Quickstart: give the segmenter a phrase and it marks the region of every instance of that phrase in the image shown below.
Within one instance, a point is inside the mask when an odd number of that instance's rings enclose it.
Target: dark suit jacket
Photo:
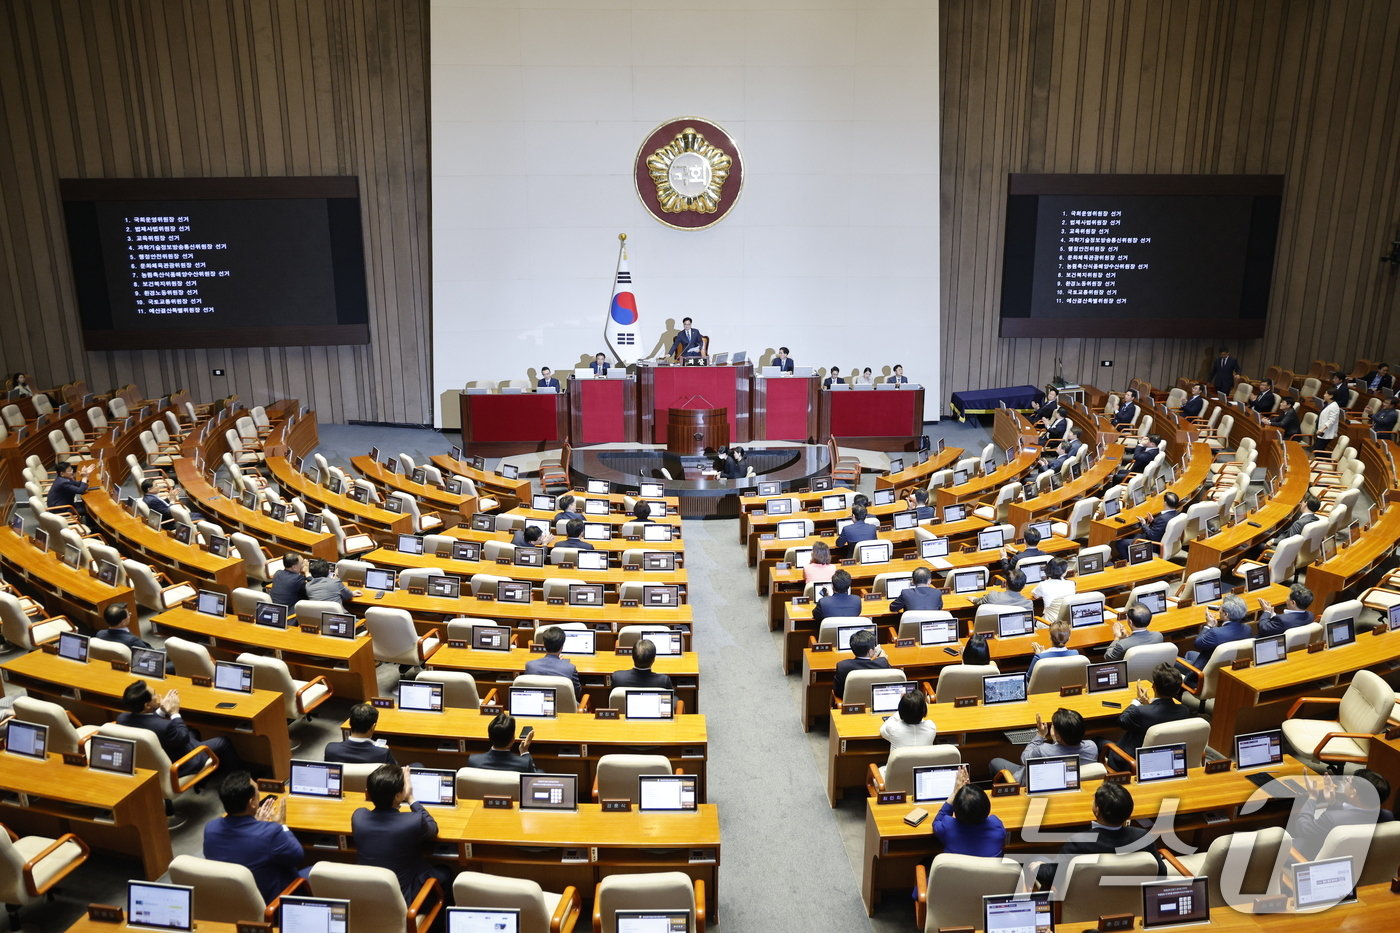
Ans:
[[[596,375],[605,375],[608,371],[611,365],[605,362],[600,364],[596,361],[589,363],[590,368]]]
[[[1008,571],[1015,568],[1020,561],[1025,559],[1050,556],[1048,553],[1036,547],[1031,547],[1010,556],[1006,562],[1006,568]]]
[[[596,549],[592,543],[582,539],[572,538],[566,538],[552,546],[558,549],[558,547],[592,551]]]
[[[773,365],[779,368],[780,372],[788,373],[794,371],[795,362],[791,357],[783,358],[778,358],[774,357]]]
[[[1280,634],[1290,629],[1309,624],[1313,621],[1313,616],[1310,612],[1303,610],[1297,611],[1286,611],[1261,620],[1258,626],[1259,636],[1266,636]]]
[[[171,518],[171,508],[169,502],[151,492],[143,496],[143,502],[153,511],[160,515],[163,520],[167,520]]]
[[[283,823],[260,821],[249,815],[227,816],[210,820],[205,824],[203,839],[203,858],[239,864],[249,869],[265,901],[270,902],[295,879],[304,857],[303,847],[292,832]]]
[[[1280,428],[1285,439],[1290,439],[1301,431],[1300,419],[1295,409],[1289,409],[1270,419],[1270,424]]]
[[[1210,382],[1215,388],[1224,393],[1230,392],[1234,386],[1234,377],[1240,370],[1239,360],[1231,355],[1223,358],[1217,356],[1212,364],[1210,372]]]
[[[1145,469],[1160,452],[1160,447],[1150,447],[1145,444],[1140,444],[1134,449],[1128,472],[1135,473],[1140,472]]]
[[[135,728],[143,728],[155,733],[162,748],[172,763],[184,756],[200,744],[200,740],[181,718],[169,719],[154,713],[139,713],[123,712],[117,718],[117,723]],[[202,766],[206,756],[201,755],[186,764],[181,770],[182,774],[191,773]]]
[[[874,540],[878,535],[877,527],[864,521],[858,522],[853,522],[843,529],[836,539],[835,546],[839,547],[846,546],[863,541]]]
[[[823,388],[829,389],[834,385],[845,385],[845,380],[841,377],[828,377],[823,380]]]
[[[634,668],[615,671],[611,677],[611,684],[612,688],[651,689],[662,689],[673,690],[674,686],[671,678],[667,675],[651,671]]]
[[[572,681],[576,698],[580,698],[582,694],[581,682],[575,665],[559,656],[547,654],[527,662],[524,669],[524,673],[532,675],[555,676],[568,678]]]
[[[324,749],[324,761],[336,763],[371,763],[396,765],[397,763],[390,749],[371,742],[354,741],[348,740],[330,742]]]
[[[58,507],[76,507],[79,497],[90,489],[87,484],[64,477],[59,477],[53,481],[46,498],[46,505],[51,508]]]
[[[1223,624],[1203,629],[1196,639],[1193,646],[1200,654],[1198,667],[1203,670],[1215,651],[1220,645],[1239,640],[1251,638],[1253,633],[1249,625],[1243,622],[1228,622]]]
[[[1394,388],[1394,376],[1389,374],[1380,377],[1377,383],[1378,371],[1374,370],[1367,373],[1362,381],[1364,386],[1373,391],[1380,389],[1390,389]]]
[[[537,388],[551,387],[557,390],[560,388],[560,384],[557,378],[552,377],[548,379],[541,379],[537,381]]]
[[[485,752],[468,755],[467,763],[468,767],[507,772],[532,773],[539,771],[529,754],[519,754],[506,750],[491,749]]]
[[[1124,851],[1148,834],[1147,830],[1130,823],[1120,828],[1108,828],[1095,824],[1085,831],[1076,834],[1061,848],[1061,855],[1074,856],[1088,854],[1107,854]],[[1047,886],[1051,884],[1054,878],[1056,863],[1042,863],[1036,879]],[[1156,856],[1155,846],[1147,846],[1130,851],[1146,851]],[[1161,875],[1161,860],[1158,856],[1158,874]]]
[[[1061,404],[1058,400],[1052,401],[1047,399],[1044,403],[1040,405],[1032,415],[1030,419],[1034,423],[1054,416]]]
[[[1137,405],[1133,403],[1123,403],[1111,419],[1113,425],[1126,425],[1131,423],[1137,414]]]
[[[415,801],[408,812],[359,808],[352,814],[352,834],[359,864],[390,869],[398,878],[405,900],[411,902],[431,869],[422,852],[424,843],[436,837],[438,828],[435,820],[422,804]]]
[[[909,381],[907,376],[898,376],[892,375],[887,377],[885,381],[888,384],[907,384]]]
[[[586,517],[583,514],[571,511],[561,511],[554,516],[553,522],[556,523],[562,520],[566,521],[575,520],[587,521]]]
[[[1351,398],[1352,390],[1344,380],[1341,384],[1334,386],[1335,400],[1338,405],[1344,408],[1349,404]]]
[[[892,612],[900,612],[908,610],[942,610],[942,594],[940,590],[930,585],[908,587],[902,590],[900,594],[891,601],[889,609]]]
[[[1063,438],[1069,426],[1068,418],[1057,418],[1048,425],[1046,433],[1048,438],[1054,439]]]
[[[1394,409],[1380,409],[1371,416],[1371,419],[1374,429],[1380,432],[1391,432],[1395,431],[1397,422],[1397,417],[1400,416],[1400,410]]]
[[[832,595],[824,597],[817,601],[813,610],[813,619],[819,624],[824,618],[842,618],[860,616],[862,601],[858,595],[848,593],[842,594],[833,592]]]
[[[1181,409],[1182,414],[1189,418],[1195,418],[1200,416],[1205,407],[1206,400],[1204,396],[1191,396],[1182,404]]]
[[[1061,454],[1050,461],[1049,465],[1049,469],[1057,471],[1067,462],[1075,456],[1083,445],[1083,442],[1076,439],[1072,439],[1061,447]]]
[[[294,607],[297,601],[307,599],[306,580],[302,573],[286,570],[280,570],[274,575],[269,594],[272,602],[290,607]]]
[[[93,637],[122,644],[130,648],[151,648],[149,644],[142,639],[134,635],[127,629],[123,627],[105,629],[97,632]]]
[[[916,512],[916,520],[934,519],[936,516],[936,512],[933,506],[926,505],[917,507],[914,511]]]
[[[1169,522],[1179,514],[1179,510],[1171,509],[1166,509],[1154,517],[1148,524],[1144,535],[1151,541],[1161,541]]]
[[[834,692],[837,697],[843,696],[846,679],[850,672],[860,670],[867,670],[888,669],[890,665],[888,659],[884,657],[874,659],[868,657],[864,658],[847,658],[838,662],[835,669]]]
[[[703,351],[703,335],[697,330],[692,327],[689,331],[683,329],[676,334],[671,349],[672,354],[679,351],[681,355],[697,356]]]
[[[1135,756],[1142,743],[1148,729],[1158,724],[1183,720],[1192,716],[1192,711],[1182,703],[1159,697],[1146,704],[1131,705],[1118,716],[1118,724],[1125,730],[1123,736],[1117,743],[1127,753]]]
[[[1264,413],[1268,413],[1272,411],[1276,401],[1276,395],[1271,391],[1266,391],[1250,403],[1250,407],[1257,412]]]

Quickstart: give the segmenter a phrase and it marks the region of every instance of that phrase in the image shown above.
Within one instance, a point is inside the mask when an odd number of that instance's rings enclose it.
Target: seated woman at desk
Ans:
[[[915,690],[902,695],[896,713],[886,718],[880,729],[880,735],[890,743],[891,748],[927,746],[933,744],[937,734],[936,724],[927,717],[929,707],[923,691]]]
[[[1004,853],[1006,837],[1005,827],[999,817],[991,814],[991,803],[985,791],[969,783],[967,770],[965,765],[956,778],[953,793],[945,801],[934,820],[934,834],[941,844],[944,852],[981,857],[1001,857]]]
[[[810,560],[804,569],[804,582],[822,584],[831,582],[832,577],[839,567],[832,563],[832,555],[828,544],[823,541],[818,541],[812,545]]]
[[[17,371],[7,382],[4,388],[8,398],[12,400],[22,398],[32,397],[33,393],[27,374]]]

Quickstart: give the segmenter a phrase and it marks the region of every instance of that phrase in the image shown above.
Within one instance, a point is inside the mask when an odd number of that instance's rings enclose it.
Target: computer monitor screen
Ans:
[[[629,719],[658,720],[674,719],[674,696],[670,690],[636,690],[628,689],[625,693],[625,716]]]
[[[400,709],[408,711],[431,712],[443,712],[445,686],[441,682],[400,680],[397,689],[397,704]]]
[[[292,760],[290,764],[290,778],[287,791],[292,795],[339,799],[342,795],[342,764],[336,763]]]
[[[1140,748],[1137,757],[1138,782],[1143,783],[1187,777],[1188,765],[1185,742],[1162,745]]]
[[[1261,566],[1259,567],[1251,567],[1245,571],[1245,587],[1246,591],[1253,591],[1261,589],[1269,585],[1269,578],[1270,572],[1268,566]]]
[[[1091,554],[1082,554],[1077,557],[1077,573],[1080,575],[1096,574],[1103,570],[1104,562],[1104,557],[1102,553],[1095,553]]]
[[[302,526],[304,530],[314,533],[321,533],[323,529],[323,517],[319,515],[308,514],[302,522]]]
[[[979,551],[1000,549],[1005,544],[1005,534],[1004,529],[997,527],[981,530],[977,537],[977,547]]]
[[[1294,881],[1295,907],[1300,910],[1334,905],[1354,897],[1355,877],[1352,855],[1322,860],[1296,863],[1291,866]]]
[[[652,551],[643,553],[642,562],[642,570],[647,571],[674,571],[676,567],[676,553],[669,551]]]
[[[608,554],[604,551],[579,551],[576,560],[577,570],[607,570],[609,562]]]
[[[1121,689],[1127,686],[1127,666],[1125,661],[1090,664],[1087,670],[1087,690],[1091,693]]]
[[[1032,561],[1023,561],[1017,564],[1016,568],[1023,574],[1026,584],[1038,583],[1046,578],[1048,560],[1040,559]]]
[[[871,686],[870,712],[888,713],[897,709],[902,698],[907,693],[917,692],[918,682],[910,681],[894,683],[876,684]]]
[[[424,545],[422,537],[415,535],[400,534],[397,540],[397,551],[401,553],[416,555],[421,555],[424,551]]]
[[[811,490],[814,492],[828,491],[832,489],[834,485],[832,478],[829,476],[814,477],[811,482]]]
[[[988,933],[1052,933],[1054,926],[1050,891],[1017,894],[983,895],[984,930]]]
[[[1387,608],[1386,613],[1387,627],[1389,631],[1393,631],[1400,630],[1400,602]]]
[[[1252,646],[1254,667],[1284,661],[1287,657],[1286,637],[1282,634],[1260,637],[1254,641]]]
[[[940,766],[921,766],[913,768],[913,802],[918,803],[940,802],[949,798],[952,794],[961,765],[942,765]]]
[[[1122,508],[1122,503],[1120,497],[1113,497],[1104,500],[1102,504],[1104,514],[1106,518],[1112,518],[1119,514]]]
[[[826,512],[843,510],[846,506],[846,500],[844,494],[839,494],[826,495],[821,498],[821,511]]]
[[[71,632],[65,632],[60,634],[58,642],[58,653],[60,657],[70,660],[84,663],[88,660],[89,644],[89,636]]]
[[[904,462],[902,458],[891,458],[888,473],[896,473],[901,472],[904,468]]]
[[[532,508],[536,510],[547,511],[555,511],[557,507],[557,502],[556,497],[546,494],[541,494],[537,493],[532,496]]]
[[[501,463],[499,473],[503,478],[510,479],[518,479],[519,473],[519,467],[514,464]]]
[[[903,510],[892,515],[892,525],[894,530],[906,530],[914,527],[918,524],[917,514],[914,510]]]
[[[1075,756],[1058,756],[1047,758],[1032,759],[1024,768],[1024,780],[1027,793],[1053,793],[1067,791],[1077,791],[1079,787],[1079,758]]]
[[[1101,599],[1089,602],[1077,603],[1070,605],[1070,616],[1071,626],[1075,628],[1101,624],[1104,617],[1104,607]]]
[[[48,726],[11,719],[6,725],[5,741],[7,751],[22,756],[39,759],[46,758]]]
[[[271,504],[270,511],[271,518],[275,521],[282,522],[286,521],[288,509],[286,503],[275,502]]]
[[[88,751],[88,763],[90,769],[126,775],[134,775],[136,748],[133,740],[101,735],[94,735],[89,742]]]
[[[1144,929],[1148,929],[1209,922],[1210,914],[1207,877],[1157,882],[1146,882],[1142,884],[1143,902],[1142,912]]]
[[[1151,614],[1155,615],[1165,611],[1166,607],[1166,592],[1163,590],[1157,590],[1138,594],[1137,601],[1142,605],[1148,609]]]
[[[518,581],[500,581],[497,586],[497,601],[503,603],[528,604],[532,599],[532,591],[531,586],[528,582]]]
[[[979,591],[986,588],[987,569],[983,568],[971,568],[954,572],[951,576],[952,589],[955,594],[962,594]]]
[[[257,492],[250,490],[244,490],[240,496],[241,504],[247,509],[256,511],[258,508],[258,501]]]
[[[453,540],[451,548],[451,556],[452,560],[469,561],[479,561],[481,556],[481,542],[472,541]]]
[[[200,590],[197,598],[196,611],[211,616],[221,617],[225,616],[226,598],[224,594],[210,591]]]
[[[585,499],[584,504],[583,515],[605,515],[609,513],[610,509],[610,505],[607,500],[599,499]]]
[[[1221,582],[1218,578],[1195,582],[1193,586],[1193,600],[1197,605],[1212,602],[1221,598]]]
[[[943,522],[948,523],[958,522],[964,520],[968,510],[968,506],[964,504],[951,504],[944,507],[943,512]]]
[[[285,605],[273,603],[258,603],[254,606],[253,621],[257,624],[282,629],[286,629],[289,612],[289,608]]]
[[[1026,528],[1037,532],[1042,540],[1046,540],[1053,537],[1053,523],[1048,520],[1041,520],[1028,523]]]
[[[482,532],[493,532],[495,529],[495,517],[489,513],[476,513],[472,515],[471,526],[472,530]]]
[[[509,711],[512,716],[538,718],[554,718],[556,714],[556,696],[553,688],[518,687],[510,687],[509,692]]]
[[[891,562],[893,555],[893,543],[886,541],[878,542],[861,542],[856,549],[860,565],[871,565]]]
[[[679,656],[684,653],[684,641],[682,632],[673,630],[668,632],[659,632],[655,631],[647,632],[643,635],[643,639],[650,641],[655,647],[657,656]]]
[[[192,905],[193,887],[180,885],[162,884],[134,880],[128,882],[127,916],[130,926],[161,930],[188,931],[193,929]]]
[[[969,481],[970,475],[967,470],[954,470],[952,481],[954,485],[961,485],[965,484]]]
[[[222,661],[216,661],[214,667],[213,687],[217,689],[248,694],[253,691],[253,665]]]
[[[131,649],[131,673],[144,677],[164,679],[166,667],[166,653],[162,650],[135,647]]]
[[[639,775],[638,811],[661,811],[665,812],[692,811],[698,809],[698,777],[694,775]]]
[[[459,598],[461,582],[457,577],[441,575],[428,575],[426,582],[426,590],[427,595],[440,598]]]
[[[171,528],[172,535],[178,543],[186,545],[190,544],[193,537],[193,527],[187,523],[181,522],[175,522]]]
[[[513,551],[513,562],[515,566],[540,567],[544,565],[545,554],[543,548],[528,546],[516,546]]]
[[[488,626],[478,625],[471,628],[471,647],[476,650],[507,651],[511,649],[511,628],[502,626]]]
[[[805,521],[801,520],[780,521],[776,527],[776,536],[778,540],[798,540],[807,536],[807,526]]]
[[[118,574],[118,565],[110,561],[98,561],[97,568],[97,579],[104,584],[115,587]]]
[[[1255,767],[1276,766],[1283,762],[1282,730],[1275,729],[1235,736],[1235,762],[1241,770]]]
[[[526,774],[520,776],[520,809],[559,810],[573,811],[577,809],[577,776],[570,774]]]
[[[672,608],[679,605],[679,586],[671,584],[643,584],[640,605],[647,608]]]
[[[369,496],[368,490],[365,487],[355,484],[349,490],[348,495],[351,500],[361,504],[367,504]]]
[[[1324,627],[1327,645],[1330,649],[1352,644],[1355,640],[1355,619],[1350,617],[1329,621]]]
[[[1150,542],[1144,541],[1134,541],[1129,544],[1128,551],[1128,565],[1135,565],[1143,563],[1152,560],[1152,550]]]
[[[324,612],[321,616],[321,634],[333,637],[350,638],[355,638],[356,623],[353,616],[347,613]]]
[[[280,933],[347,933],[350,901],[344,900],[285,896],[280,898]]]
[[[384,465],[388,473],[393,474],[397,473],[399,464],[397,458],[389,457],[384,461]]]
[[[919,641],[921,646],[931,646],[952,644],[958,640],[958,622],[953,619],[943,619],[939,620],[927,620],[920,623]]]
[[[454,806],[456,801],[455,784],[455,771],[410,767],[409,777],[414,799],[428,806]]]
[[[912,585],[912,574],[898,574],[885,577],[884,584],[884,594],[886,598],[892,599],[897,596],[905,589]]]
[[[596,495],[611,495],[611,483],[604,480],[588,479],[586,486],[586,490],[589,494]]]
[[[596,633],[589,629],[563,629],[565,640],[561,653],[568,655],[592,655],[596,654],[595,645]]]
[[[1033,613],[1029,610],[1017,610],[1019,611],[1004,612],[997,616],[997,636],[1001,638],[1017,637],[1031,634],[1035,625]]]
[[[33,533],[33,543],[35,548],[41,552],[47,551],[48,547],[48,532],[42,529],[36,529]]]
[[[616,933],[686,933],[690,928],[691,911],[687,910],[619,910],[614,912],[614,918]]]
[[[949,552],[950,543],[947,537],[934,537],[920,541],[920,558],[927,560],[938,558],[945,558]]]
[[[642,539],[647,542],[667,542],[672,540],[674,530],[672,526],[653,523],[648,523],[643,526],[642,531]]]
[[[447,909],[447,933],[520,933],[520,910],[516,908],[481,908],[453,907]]]
[[[1026,675],[1021,673],[987,675],[983,677],[983,701],[985,705],[1024,701],[1026,697]]]
[[[639,485],[639,494],[641,498],[646,498],[651,499],[664,497],[665,493],[664,484],[653,482],[641,482]]]
[[[604,588],[602,584],[589,584],[571,583],[568,587],[568,605],[578,607],[601,607],[604,603]],[[591,649],[584,653],[593,654]]]
[[[849,651],[851,638],[858,632],[867,631],[878,637],[877,625],[872,624],[856,624],[852,625],[841,625],[836,627],[836,646],[838,651]]]
[[[612,530],[611,526],[605,523],[592,522],[594,523],[585,523],[583,531],[583,540],[588,541],[606,541],[611,539],[612,535]]]
[[[896,491],[890,487],[885,489],[878,489],[874,491],[872,499],[872,504],[876,506],[886,505],[894,503],[896,496]]]

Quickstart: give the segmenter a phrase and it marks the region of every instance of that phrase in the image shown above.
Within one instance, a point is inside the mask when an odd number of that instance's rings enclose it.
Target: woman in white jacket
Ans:
[[[1330,387],[1323,390],[1323,396],[1326,402],[1317,420],[1315,430],[1313,447],[1314,451],[1326,450],[1338,436],[1341,417],[1341,409],[1336,400],[1336,391]]]

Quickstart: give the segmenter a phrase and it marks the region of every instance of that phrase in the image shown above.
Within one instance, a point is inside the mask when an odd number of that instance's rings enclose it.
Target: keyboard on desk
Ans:
[[[1038,730],[1032,726],[1032,728],[1009,730],[1004,733],[1007,740],[1011,743],[1017,745],[1028,745],[1036,737]]]

